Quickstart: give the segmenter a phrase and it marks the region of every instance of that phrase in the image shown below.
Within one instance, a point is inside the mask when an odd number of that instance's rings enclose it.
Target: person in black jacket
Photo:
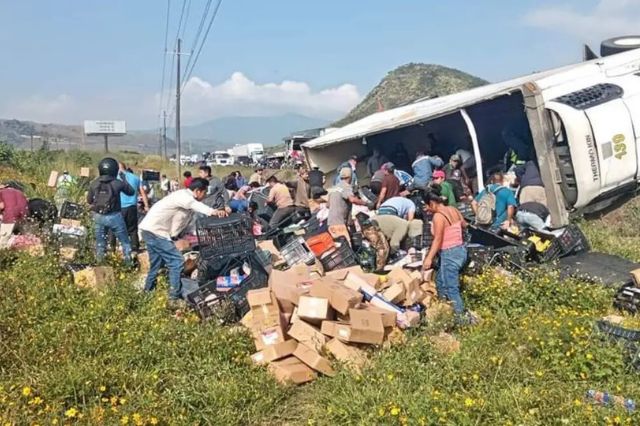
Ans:
[[[99,177],[90,184],[87,200],[93,213],[96,242],[96,258],[98,262],[102,262],[105,256],[107,241],[107,234],[109,230],[115,234],[123,249],[124,258],[126,263],[132,263],[131,255],[132,249],[126,226],[121,211],[120,193],[130,196],[135,195],[135,189],[130,186],[122,172],[121,181],[117,179],[119,168],[118,162],[112,158],[105,158],[99,162]]]

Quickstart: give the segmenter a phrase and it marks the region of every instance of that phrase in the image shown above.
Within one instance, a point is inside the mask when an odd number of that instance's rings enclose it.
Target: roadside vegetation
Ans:
[[[0,424],[123,424],[127,425],[160,424],[174,425],[193,424],[440,424],[453,425],[476,424],[525,425],[568,424],[640,424],[640,416],[618,407],[598,407],[584,399],[588,389],[602,390],[640,400],[638,373],[630,366],[628,350],[618,343],[608,341],[594,330],[594,321],[612,312],[613,290],[580,281],[559,279],[549,267],[525,279],[495,270],[465,279],[464,301],[484,319],[480,326],[454,331],[462,346],[459,351],[449,355],[429,339],[449,326],[445,317],[409,332],[389,347],[370,352],[371,363],[358,374],[342,368],[334,379],[324,377],[304,387],[284,387],[275,383],[264,369],[251,366],[252,340],[242,328],[202,324],[192,312],[176,319],[165,310],[166,282],[153,294],[139,294],[131,284],[138,278],[133,272],[117,269],[117,281],[103,295],[77,288],[53,254],[40,258],[2,251],[0,265]],[[50,198],[54,195],[45,185],[49,170],[95,165],[98,155],[79,153],[49,155],[16,152],[9,159],[0,152],[0,181],[11,178],[34,186],[30,195]],[[609,217],[581,224],[597,249],[640,260],[637,232],[632,231],[640,225],[639,202],[633,201],[617,212],[624,220]],[[627,318],[628,325],[638,321]]]

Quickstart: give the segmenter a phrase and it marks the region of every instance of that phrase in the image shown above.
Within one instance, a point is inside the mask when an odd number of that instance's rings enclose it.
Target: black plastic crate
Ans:
[[[482,246],[482,245],[471,244],[467,246],[467,262],[465,266],[465,272],[475,274],[481,273],[484,268],[491,265],[495,262],[498,255],[493,247]]]
[[[358,264],[356,256],[344,237],[339,237],[335,239],[337,248],[324,254],[320,260],[325,271],[331,271],[337,269],[347,268]]]
[[[551,262],[561,257],[562,253],[562,247],[558,239],[554,235],[530,229],[524,229],[521,233],[522,241],[527,241],[530,237],[537,236],[543,243],[547,243],[551,244],[542,252],[538,251],[534,243],[532,253],[532,258],[538,262],[543,263]]]
[[[232,214],[228,217],[224,218],[208,217],[197,220],[196,225],[196,230],[200,252],[202,258],[209,258],[219,256],[231,256],[254,251],[256,247],[255,239],[252,232],[252,222],[249,216],[242,214]]]
[[[564,230],[564,231],[557,239],[561,249],[561,257],[584,252],[591,250],[590,244],[585,235],[577,225],[568,225]]]
[[[640,288],[635,287],[634,283],[629,283],[622,286],[616,293],[613,304],[617,309],[621,310],[626,311],[632,314],[637,314],[640,309]]]
[[[159,182],[161,177],[159,171],[151,170],[143,170],[142,175],[142,180],[149,182]]]
[[[312,216],[299,226],[303,229],[305,234],[305,238],[317,235],[326,231],[326,223],[322,224],[314,214]]]
[[[251,269],[250,273],[238,286],[225,292],[217,291],[217,285],[215,279],[204,284],[196,291],[191,293],[187,296],[187,300],[194,308],[203,320],[216,320],[222,324],[229,324],[239,321],[250,309],[247,299],[247,294],[249,290],[266,287],[268,280],[268,274],[255,254],[251,254],[241,259],[236,259],[228,265],[222,270],[221,275],[226,274],[239,263],[248,263]]]
[[[618,339],[622,339],[635,342],[640,341],[640,330],[629,329],[616,325],[604,320],[600,320],[596,322],[596,324],[599,331],[611,337]]]
[[[84,212],[82,205],[65,200],[62,205],[60,211],[60,218],[66,219],[79,220],[81,219]]]
[[[360,232],[351,232],[351,244],[354,251],[357,252],[363,245],[363,240],[364,238],[362,233]]]

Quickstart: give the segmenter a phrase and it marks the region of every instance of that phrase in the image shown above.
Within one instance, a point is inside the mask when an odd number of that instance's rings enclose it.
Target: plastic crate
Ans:
[[[303,229],[305,234],[305,238],[320,234],[321,233],[326,231],[326,223],[323,225],[314,214],[312,216],[299,226]]]
[[[559,241],[554,235],[529,229],[524,229],[521,233],[521,239],[525,241],[534,236],[539,238],[544,243],[550,242],[550,245],[542,252],[538,251],[534,243],[532,254],[532,258],[538,262],[542,263],[551,262],[561,257],[562,251],[562,247]]]
[[[590,250],[590,245],[586,237],[579,227],[575,225],[568,225],[560,236],[556,237],[561,248],[561,256],[565,256],[585,252]]]
[[[279,250],[281,255],[289,266],[293,266],[297,264],[305,264],[310,265],[315,263],[315,255],[307,245],[302,237],[297,237],[290,241]]]
[[[216,280],[210,281],[203,285],[198,290],[187,295],[187,300],[194,308],[199,315],[204,320],[210,320],[214,319],[223,324],[227,324],[239,321],[248,312],[250,308],[246,297],[249,290],[266,287],[268,280],[268,274],[262,266],[256,255],[251,254],[241,259],[235,259],[236,261],[229,264],[224,272],[226,275],[240,261],[248,263],[251,269],[250,274],[236,287],[225,292],[220,292],[216,290]]]
[[[320,258],[322,264],[325,271],[329,271],[346,268],[357,265],[358,263],[355,254],[343,236],[336,239],[336,249],[326,253]]]
[[[603,333],[614,338],[627,340],[630,341],[640,341],[640,330],[629,329],[619,326],[613,324],[604,320],[600,320],[596,322],[598,330]]]
[[[256,250],[256,246],[255,239],[252,232],[252,222],[249,216],[242,214],[232,214],[228,217],[224,218],[207,217],[197,220],[196,225],[196,230],[200,252],[202,258],[209,258],[219,256],[225,256],[236,255]]]
[[[62,205],[60,211],[60,218],[67,219],[80,220],[84,212],[82,205],[65,200]]]
[[[615,308],[621,310],[626,311],[632,314],[637,314],[640,309],[640,288],[635,287],[634,283],[629,283],[622,286],[616,293],[613,304]]]
[[[328,232],[325,232],[320,234],[312,236],[306,239],[306,244],[315,255],[319,257],[320,256],[329,250],[335,248],[335,244],[333,238]]]
[[[360,232],[351,232],[351,243],[353,250],[357,252],[363,246],[363,242],[364,238],[362,233]]]

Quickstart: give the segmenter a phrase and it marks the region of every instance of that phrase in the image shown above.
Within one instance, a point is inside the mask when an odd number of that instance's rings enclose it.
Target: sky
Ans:
[[[364,1],[224,0],[193,71],[182,92],[182,124],[194,124],[223,116],[260,116],[293,113],[331,120],[341,117],[353,107],[393,68],[409,62],[433,63],[453,67],[493,82],[580,61],[584,42],[598,50],[600,40],[613,36],[640,33],[640,0],[476,0],[370,0]],[[117,0],[103,1],[71,0],[0,0],[0,45],[4,46],[0,69],[0,117],[78,125],[85,119],[123,119],[130,129],[151,129],[157,126],[162,109],[173,111],[175,93],[168,93],[175,78],[171,55],[164,52],[168,0]],[[185,53],[191,52],[207,0],[169,0],[168,50],[173,52],[183,3],[184,11],[181,32]],[[162,86],[163,62],[166,80]],[[183,67],[190,56],[182,56]],[[212,0],[210,12],[218,1]]]

